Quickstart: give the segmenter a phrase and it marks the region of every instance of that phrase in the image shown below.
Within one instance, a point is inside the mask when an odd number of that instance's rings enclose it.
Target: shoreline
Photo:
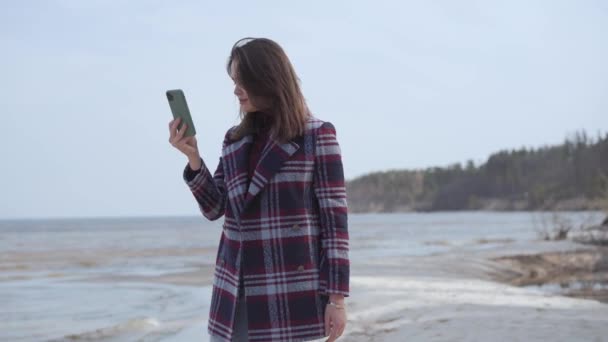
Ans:
[[[567,273],[582,259],[586,262],[569,279],[572,284],[583,280],[602,281],[606,274],[608,249],[579,244],[571,241],[518,241],[507,239],[478,239],[449,252],[422,256],[407,256],[369,260],[353,269],[351,298],[346,300],[350,308],[347,327],[342,339],[354,342],[389,341],[484,341],[488,340],[503,341],[517,340],[542,341],[602,340],[608,333],[608,310],[603,291],[562,293],[543,288],[561,280],[565,281]],[[545,261],[533,264],[528,268],[518,265],[530,259]],[[429,241],[432,245],[438,241]]]
[[[551,252],[498,257],[493,260],[507,267],[507,272],[497,273],[493,276],[496,281],[520,287],[538,287],[545,290],[566,296],[578,298],[592,299],[608,304],[608,247],[593,247],[573,251]]]

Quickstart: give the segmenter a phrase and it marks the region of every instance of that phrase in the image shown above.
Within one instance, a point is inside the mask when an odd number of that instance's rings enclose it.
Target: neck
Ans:
[[[261,112],[256,112],[254,119],[254,123],[255,131],[260,132],[268,132],[272,125],[273,120],[271,116],[265,113]]]

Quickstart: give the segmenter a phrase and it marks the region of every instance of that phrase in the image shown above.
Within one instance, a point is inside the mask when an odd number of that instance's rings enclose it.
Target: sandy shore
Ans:
[[[608,305],[593,300],[567,297],[531,287],[517,287],[528,283],[516,283],[517,275],[525,274],[527,258],[552,260],[565,253],[566,257],[557,259],[550,267],[537,267],[540,274],[542,268],[548,276],[554,274],[552,266],[568,263],[575,263],[580,259],[588,260],[584,267],[590,267],[600,260],[597,249],[568,242],[516,242],[506,240],[502,241],[476,241],[478,247],[464,246],[453,253],[418,257],[404,257],[369,261],[365,264],[354,265],[352,280],[353,295],[349,300],[349,323],[344,340],[351,341],[594,341],[605,341],[608,335]],[[567,274],[571,268],[562,268]]]
[[[573,297],[594,299],[608,304],[608,247],[597,247],[597,248],[560,252],[552,252],[529,255],[522,255],[501,257],[493,259],[508,266],[509,271],[496,273],[494,279],[517,286],[530,286],[535,285],[554,290],[564,295]]]

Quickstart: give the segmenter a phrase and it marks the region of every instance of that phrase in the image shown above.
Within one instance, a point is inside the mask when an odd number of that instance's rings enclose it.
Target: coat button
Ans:
[[[221,259],[219,263],[220,263],[221,266],[224,266],[225,264],[225,260],[223,259]]]
[[[303,265],[299,265],[297,270],[300,272],[304,271],[304,266]]]
[[[299,224],[298,225],[297,223],[293,225],[292,229],[295,230],[299,230],[300,227]]]

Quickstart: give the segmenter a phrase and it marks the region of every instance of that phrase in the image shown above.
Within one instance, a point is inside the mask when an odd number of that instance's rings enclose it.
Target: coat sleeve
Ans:
[[[183,172],[183,179],[191,191],[198,204],[201,213],[208,219],[213,221],[218,219],[224,215],[227,198],[227,191],[224,178],[223,159],[221,156],[213,176],[201,157],[201,168],[193,173],[187,163]],[[228,134],[227,132],[222,145],[222,150],[226,146]]]
[[[342,294],[349,297],[349,276],[350,272],[349,249],[349,240],[347,216],[347,201],[342,161],[340,147],[337,140],[335,128],[331,122],[326,122],[318,129],[315,147],[315,169],[313,185],[319,208],[321,232],[321,245],[325,260],[325,264],[321,269],[321,280],[326,282],[326,289],[328,294]]]

